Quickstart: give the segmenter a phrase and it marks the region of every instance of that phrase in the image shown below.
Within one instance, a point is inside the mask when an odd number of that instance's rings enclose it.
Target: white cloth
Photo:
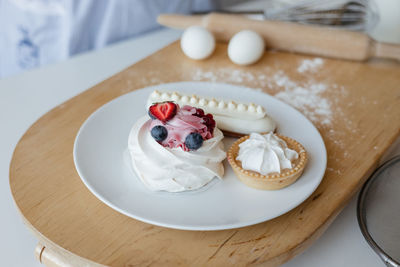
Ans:
[[[155,20],[159,13],[188,13],[195,11],[213,9],[213,0],[0,0],[0,78],[18,73],[24,70],[59,61],[78,53],[98,48],[160,27]]]

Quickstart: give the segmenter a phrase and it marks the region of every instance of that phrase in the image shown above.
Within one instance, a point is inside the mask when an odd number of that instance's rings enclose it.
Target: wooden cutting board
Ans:
[[[312,57],[269,51],[256,65],[245,67],[234,66],[226,55],[227,45],[219,44],[213,56],[205,61],[192,61],[182,54],[178,43],[174,43],[136,64],[62,104],[41,117],[23,136],[15,149],[10,168],[10,185],[15,202],[27,225],[47,249],[38,251],[43,261],[50,265],[57,261],[60,267],[65,260],[77,265],[95,263],[114,266],[173,265],[254,265],[264,263],[279,265],[303,251],[320,236],[365,180],[367,175],[376,167],[379,159],[399,135],[400,127],[400,66],[394,62],[378,61],[367,63],[324,59],[320,65],[314,63],[304,68]],[[111,209],[91,194],[81,181],[75,169],[72,155],[74,139],[83,122],[98,108],[118,96],[146,86],[162,83],[194,80],[231,83],[248,86],[276,96],[297,108],[315,123],[324,138],[328,153],[328,164],[325,176],[321,184],[311,197],[295,209],[273,220],[253,226],[232,230],[207,232],[174,230],[150,225],[127,217]]]

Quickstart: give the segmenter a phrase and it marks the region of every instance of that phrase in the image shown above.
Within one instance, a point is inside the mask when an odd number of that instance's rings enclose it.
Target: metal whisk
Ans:
[[[261,9],[253,10],[248,10],[242,5],[231,6],[227,9],[217,10],[217,12],[233,14],[244,14],[254,19],[260,19],[260,14],[262,19],[288,21],[293,22],[323,26],[344,28],[349,30],[362,31],[367,31],[373,28],[379,22],[379,15],[374,0],[286,0],[264,0],[257,5]],[[197,12],[194,14],[205,14],[202,12]]]
[[[346,28],[351,30],[366,31],[376,25],[379,20],[377,9],[372,1],[364,0],[354,0],[350,1],[336,0],[303,0],[291,2],[280,0],[265,1],[264,18],[272,20],[278,20],[302,23],[305,24],[313,24],[325,26]]]

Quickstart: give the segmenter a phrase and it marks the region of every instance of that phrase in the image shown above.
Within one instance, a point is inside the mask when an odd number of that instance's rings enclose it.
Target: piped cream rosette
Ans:
[[[242,182],[251,187],[264,190],[276,190],[288,186],[296,181],[302,174],[308,159],[308,155],[304,147],[298,142],[291,138],[276,134],[270,133],[265,135],[253,134],[249,136],[245,136],[236,141],[227,152],[227,158],[236,175]]]
[[[273,132],[276,127],[276,123],[266,113],[266,112],[263,106],[252,103],[245,103],[229,100],[218,99],[195,95],[191,95],[175,92],[162,91],[162,92],[155,90],[150,95],[147,102],[147,107],[156,102],[172,101],[180,105],[180,106],[189,105],[203,109],[207,113],[212,113],[219,129],[223,130],[225,134],[240,136],[252,133],[252,132],[261,133]]]

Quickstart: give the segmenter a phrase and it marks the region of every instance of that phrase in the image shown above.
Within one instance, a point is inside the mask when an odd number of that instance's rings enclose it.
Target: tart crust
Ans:
[[[230,148],[227,153],[227,158],[237,177],[245,184],[256,189],[269,190],[277,190],[288,186],[296,181],[302,174],[308,160],[308,156],[306,151],[300,143],[293,139],[282,135],[276,134],[276,135],[287,143],[288,148],[295,150],[299,155],[298,159],[292,162],[294,168],[288,169],[283,169],[280,174],[276,172],[265,175],[249,170],[246,170],[242,168],[241,162],[236,160],[239,149],[239,144],[243,142],[249,138],[249,136],[245,136],[237,140]]]

